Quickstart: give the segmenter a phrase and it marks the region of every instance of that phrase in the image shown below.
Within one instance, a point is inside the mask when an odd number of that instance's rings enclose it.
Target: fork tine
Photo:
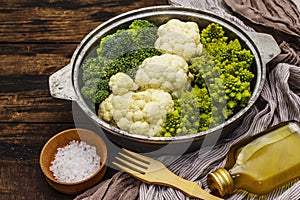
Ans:
[[[115,157],[115,158],[132,169],[133,170],[140,173],[144,173],[145,169],[146,168],[143,168],[135,164],[133,164],[129,162],[124,160],[124,159],[117,157]]]
[[[123,149],[124,151],[133,156],[139,159],[148,163],[152,162],[150,161],[155,161],[155,160],[150,158],[137,153],[131,151],[124,148]]]
[[[149,163],[146,163],[131,157],[124,154],[120,152],[118,154],[122,156],[128,160],[146,169],[148,167]]]
[[[139,172],[133,170],[129,168],[115,162],[112,162],[113,164],[122,170],[134,176],[138,177],[142,175],[144,175]]]

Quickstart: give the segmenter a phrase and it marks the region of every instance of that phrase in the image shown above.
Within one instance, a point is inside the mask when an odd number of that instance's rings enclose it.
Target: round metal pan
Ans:
[[[120,146],[139,152],[153,152],[156,154],[179,154],[194,151],[204,146],[212,146],[219,140],[230,137],[230,133],[238,126],[240,122],[258,98],[262,90],[266,75],[265,64],[281,52],[272,36],[265,34],[250,32],[244,30],[232,23],[211,13],[201,11],[188,8],[168,6],[156,6],[131,11],[113,18],[97,27],[84,38],[75,51],[69,64],[49,77],[50,92],[52,96],[58,98],[76,101],[81,108],[90,118],[95,124],[105,130],[107,137],[114,143]],[[82,96],[80,91],[81,87],[81,66],[86,56],[98,45],[101,38],[106,35],[114,32],[118,29],[126,27],[135,19],[146,19],[158,25],[165,23],[172,18],[176,18],[185,21],[192,21],[198,24],[200,30],[212,22],[222,25],[229,38],[238,38],[244,48],[250,49],[255,58],[252,71],[256,75],[252,84],[252,95],[248,105],[226,121],[218,126],[196,134],[190,135],[171,137],[151,137],[134,134],[121,130],[107,123],[99,118],[94,109],[89,107]]]

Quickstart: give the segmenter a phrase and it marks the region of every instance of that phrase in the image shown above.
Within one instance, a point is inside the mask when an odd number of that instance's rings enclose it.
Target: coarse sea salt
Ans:
[[[51,163],[50,169],[53,173],[56,180],[63,182],[77,182],[86,179],[91,176],[96,172],[100,165],[100,158],[96,152],[96,147],[89,145],[82,141],[78,141],[72,140],[69,144],[62,148],[58,148],[56,153],[55,158]]]

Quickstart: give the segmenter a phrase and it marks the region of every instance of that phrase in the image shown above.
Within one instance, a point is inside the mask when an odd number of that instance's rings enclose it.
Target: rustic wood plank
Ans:
[[[76,127],[74,123],[28,123],[0,123],[0,146],[1,158],[5,158],[9,162],[15,162],[15,159],[19,159],[24,161],[32,161],[36,162],[40,152],[42,148],[46,141],[56,134],[63,130]],[[78,124],[78,127],[83,127],[83,124]]]
[[[73,52],[77,45],[75,44],[62,44],[58,45],[52,44],[0,44],[0,111],[0,122],[72,122],[72,102],[53,98],[50,94],[48,80],[49,76],[69,63]]]
[[[48,124],[40,123],[36,124],[18,123],[0,123],[0,153],[1,157],[0,162],[0,195],[1,199],[71,199],[75,196],[61,194],[57,192],[49,186],[44,178],[39,166],[39,155],[42,148],[48,139],[60,131],[74,127],[74,124]]]
[[[25,162],[21,160],[17,159],[16,162],[8,162],[4,160],[0,160],[0,174],[5,174],[0,176],[0,193],[1,199],[47,199],[51,200],[56,199],[63,199],[68,200],[74,199],[75,195],[68,195],[60,193],[56,191],[49,185],[47,183],[44,178],[41,174],[39,167],[36,162],[31,161],[29,162]]]
[[[62,122],[72,122],[72,102],[63,100],[57,100],[50,96],[48,90],[44,90],[34,89],[34,90],[22,92],[18,92],[16,91],[0,93],[0,122]],[[16,85],[10,84],[13,89],[16,89]]]
[[[2,1],[0,11],[0,42],[58,42],[78,42],[89,32],[105,21],[119,14],[138,8],[149,6],[167,4],[167,0],[150,0],[146,1],[138,0],[129,0],[125,1],[121,0],[104,0],[100,1],[96,0],[85,1],[83,0],[77,1],[69,0],[65,1],[47,0],[36,1],[20,0],[12,0],[8,1]]]
[[[42,75],[43,76],[51,75],[52,74],[69,63],[73,53],[77,46],[77,44],[14,44],[0,43],[0,77],[9,76],[24,76],[22,75],[38,76]]]
[[[101,131],[90,123],[79,123],[75,124],[71,123],[16,123],[0,123],[0,157],[1,155],[0,164],[0,199],[50,199],[48,200],[57,199],[72,199],[76,196],[62,194],[56,191],[48,185],[43,175],[39,166],[39,156],[42,148],[47,141],[53,136],[61,131],[72,128],[85,128],[101,134]],[[115,172],[113,169],[109,168],[105,176],[105,178],[111,177]]]

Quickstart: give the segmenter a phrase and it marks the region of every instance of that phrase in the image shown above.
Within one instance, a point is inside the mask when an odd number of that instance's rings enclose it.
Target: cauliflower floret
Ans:
[[[134,92],[130,91],[122,95],[118,95],[112,94],[105,100],[101,104],[99,110],[99,116],[104,120],[110,122],[114,122],[121,129],[132,133],[144,135],[149,136],[153,136],[158,135],[162,127],[165,116],[167,112],[172,112],[173,110],[174,103],[170,94],[162,90],[147,89],[147,90],[138,92]]]
[[[172,111],[174,103],[170,94],[162,90],[149,89],[144,91],[136,92],[131,93],[128,97],[127,105],[123,104],[122,112],[115,110],[113,114],[113,118],[116,122],[119,128],[137,134],[145,135],[150,136],[154,136],[158,134],[162,127],[164,116],[165,118],[166,113]],[[113,97],[113,106],[116,103]]]
[[[104,120],[108,122],[111,122],[113,119],[113,112],[114,108],[112,104],[112,99],[114,95],[112,94],[111,94],[103,101],[102,101],[99,107],[98,112],[98,116]]]
[[[138,89],[138,87],[131,78],[127,74],[120,72],[111,77],[109,83],[110,89],[112,90],[113,94],[118,95],[122,95],[128,92],[129,91],[133,91]]]
[[[138,69],[136,73],[135,80],[136,84],[142,89],[146,89],[150,88],[155,89],[161,89],[166,91],[177,97],[181,94],[181,92],[185,90],[189,87],[190,83],[190,78],[187,73],[188,73],[188,64],[181,56],[169,54],[165,54],[158,56],[154,56],[150,58],[145,59]]]
[[[202,51],[202,45],[200,42],[200,36],[199,29],[198,25],[194,22],[183,22],[177,19],[171,19],[165,24],[159,26],[157,34],[158,38],[155,43],[154,47],[163,53],[167,53],[174,54],[182,56],[185,60],[189,61],[193,57],[199,55]]]

